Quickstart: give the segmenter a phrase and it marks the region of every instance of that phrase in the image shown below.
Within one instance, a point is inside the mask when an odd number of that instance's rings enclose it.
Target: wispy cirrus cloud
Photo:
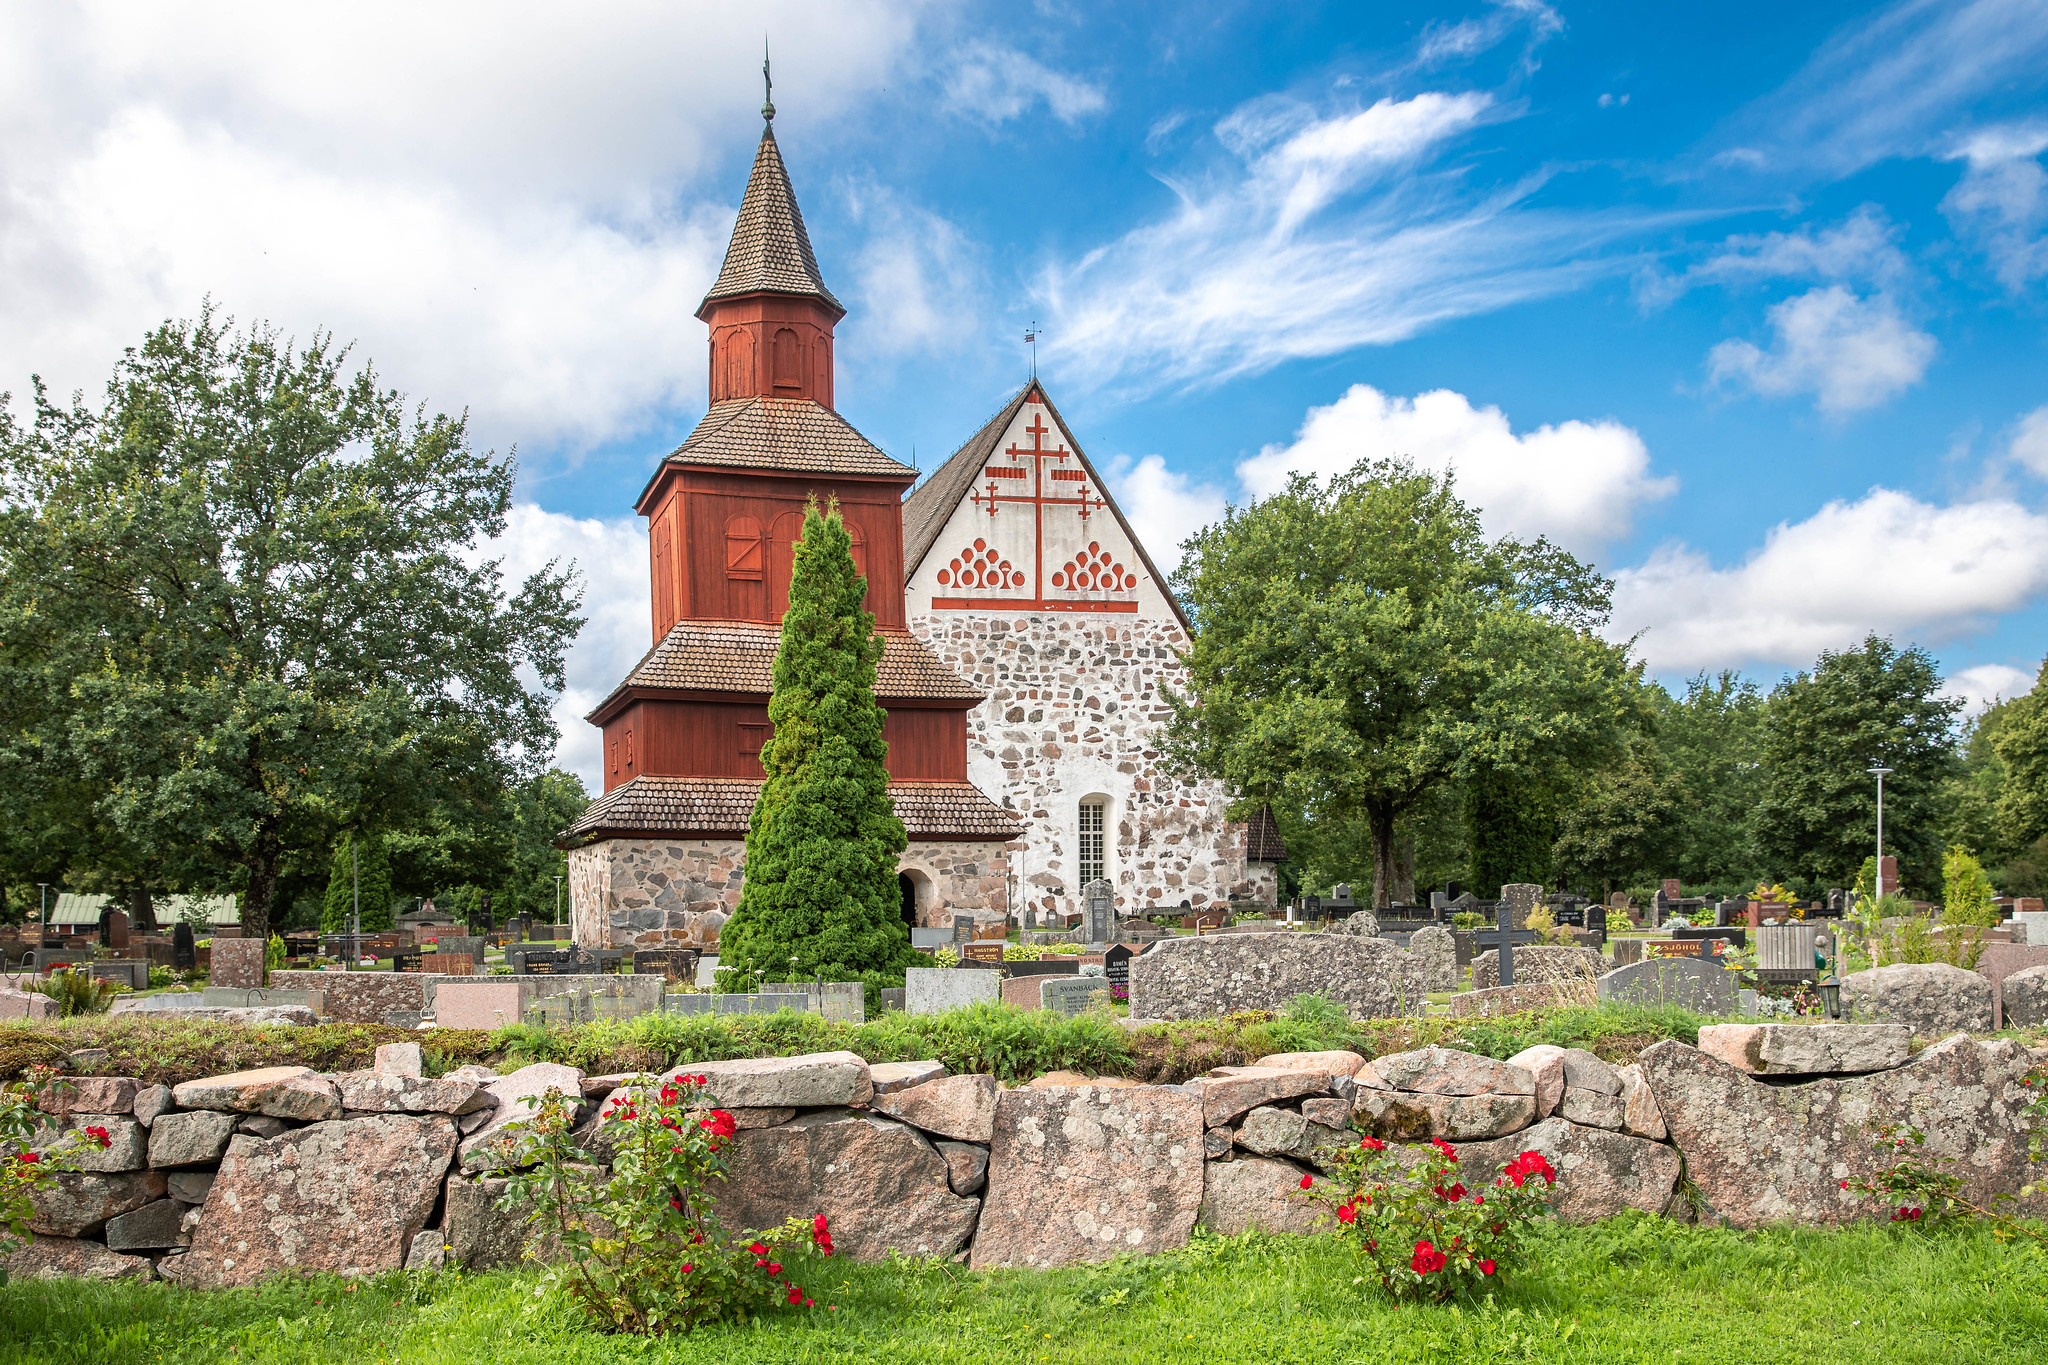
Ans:
[[[1108,107],[1107,95],[1097,83],[1055,69],[1011,46],[986,40],[973,40],[958,48],[945,65],[941,86],[946,107],[958,115],[990,123],[1000,123],[1021,117],[1041,103],[1058,121],[1071,125]]]
[[[1566,291],[1619,268],[1601,248],[1642,228],[1646,214],[1539,209],[1528,202],[1547,177],[1541,170],[1498,188],[1475,188],[1469,168],[1444,161],[1462,137],[1515,113],[1484,92],[1430,91],[1353,107],[1319,108],[1293,96],[1266,96],[1233,110],[1213,131],[1234,160],[1203,182],[1178,184],[1174,211],[1042,276],[1040,290],[1052,315],[1046,359],[1089,384],[1137,390],[1227,380],[1296,359],[1406,339],[1435,323]]]
[[[1715,136],[1713,160],[1726,168],[1840,178],[1889,157],[1938,155],[1949,130],[1986,96],[2022,93],[2048,85],[2048,7],[2035,0],[1903,0],[1839,30],[1779,89],[1735,114]]]
[[[1796,231],[1732,235],[1710,250],[1705,259],[1677,273],[1653,267],[1639,274],[1634,284],[1637,300],[1648,309],[1667,305],[1697,287],[1744,285],[1786,277],[1894,288],[1910,280],[1915,268],[1899,244],[1899,232],[1880,206],[1865,203],[1838,224],[1801,228]]]
[[[1942,202],[1942,210],[1959,234],[1986,253],[2000,282],[2015,293],[2048,273],[2048,172],[2040,159],[2048,147],[2048,122],[2030,121],[1986,128],[1963,138],[1947,159],[1965,161],[1966,172]]]

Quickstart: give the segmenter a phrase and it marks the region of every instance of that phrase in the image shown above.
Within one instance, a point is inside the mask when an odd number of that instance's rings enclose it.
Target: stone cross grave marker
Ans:
[[[1090,944],[1106,943],[1112,941],[1115,935],[1115,923],[1112,888],[1106,880],[1098,879],[1088,883],[1083,889],[1084,920],[1084,941]]]
[[[1108,999],[1107,977],[1085,976],[1069,977],[1046,977],[1040,986],[1042,1007],[1064,1016],[1080,1015],[1095,1005]]]
[[[1675,958],[1650,958],[1635,964],[1619,967],[1599,977],[1597,988],[1599,1000],[1649,1004],[1675,1004],[1702,1014],[1717,1016],[1733,1012],[1736,999],[1736,976],[1711,958],[1683,957]]]

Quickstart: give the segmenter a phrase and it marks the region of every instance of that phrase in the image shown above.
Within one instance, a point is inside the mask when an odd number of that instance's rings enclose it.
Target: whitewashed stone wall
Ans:
[[[729,916],[739,903],[744,881],[745,841],[739,838],[612,839],[570,850],[568,855],[572,936],[581,947],[653,946],[670,941],[711,948],[719,920],[706,921],[707,911]],[[1007,911],[1008,853],[1000,843],[912,841],[898,863],[918,884],[919,923],[927,925],[948,925],[958,911],[1001,919]]]
[[[949,610],[911,616],[909,624],[953,670],[989,693],[969,714],[968,775],[971,782],[1026,821],[1027,833],[1008,847],[1018,907],[1040,913],[1079,913],[1078,806],[1087,797],[1105,800],[1105,870],[1123,914],[1261,894],[1246,865],[1244,824],[1226,820],[1227,794],[1219,782],[1178,780],[1160,768],[1158,740],[1171,712],[1159,688],[1184,684],[1176,652],[1187,643],[1176,621],[1089,613],[1004,614]],[[1263,900],[1274,896],[1269,870]]]

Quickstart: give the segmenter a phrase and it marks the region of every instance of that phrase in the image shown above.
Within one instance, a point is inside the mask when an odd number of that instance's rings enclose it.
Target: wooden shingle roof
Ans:
[[[721,271],[698,311],[699,318],[714,300],[763,291],[819,298],[843,315],[845,311],[823,282],[786,167],[770,126],[764,130]]]
[[[567,847],[605,837],[744,836],[763,780],[641,775],[592,802],[573,826],[558,836],[557,843]],[[1023,833],[1015,817],[967,782],[892,781],[887,790],[911,840],[1007,841]]]
[[[780,642],[780,627],[761,623],[679,620],[589,717],[595,724],[621,690],[631,689],[726,692],[767,695],[772,691],[772,664]],[[903,631],[880,631],[885,651],[877,666],[876,697],[883,699],[977,702],[986,694],[951,670],[922,639]]]
[[[688,438],[666,458],[666,464],[912,479],[917,470],[881,452],[832,409],[814,400],[753,396],[714,402]]]

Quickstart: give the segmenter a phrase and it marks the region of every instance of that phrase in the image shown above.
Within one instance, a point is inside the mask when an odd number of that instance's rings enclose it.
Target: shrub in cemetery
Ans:
[[[1987,1208],[1964,1196],[1965,1178],[1956,1172],[1960,1159],[1925,1153],[1925,1133],[1908,1125],[1884,1123],[1870,1126],[1875,1141],[1890,1163],[1874,1177],[1841,1179],[1841,1189],[1855,1191],[1879,1200],[1890,1222],[1930,1231],[1955,1222],[1989,1221],[1998,1240],[2027,1239],[2048,1250],[2048,1238],[2035,1223],[2022,1222],[1999,1210],[2016,1196],[2005,1193],[1995,1195]],[[2022,1080],[2033,1096],[2022,1112],[2028,1124],[2030,1163],[2048,1161],[2048,1069],[2037,1068]],[[2030,1196],[2043,1187],[2038,1179],[2023,1185],[2021,1196]]]
[[[1945,925],[1991,927],[1998,923],[1998,912],[1994,902],[1995,894],[1990,880],[1977,858],[1960,846],[1950,846],[1943,858],[1944,888],[1943,921]]]
[[[527,1208],[535,1232],[558,1241],[564,1256],[547,1273],[547,1284],[568,1294],[602,1330],[652,1336],[689,1330],[706,1322],[747,1319],[775,1306],[815,1306],[797,1279],[799,1267],[833,1251],[827,1218],[794,1218],[773,1231],[728,1233],[713,1215],[705,1186],[728,1177],[728,1142],[738,1130],[731,1114],[710,1105],[704,1076],[683,1076],[660,1088],[615,1092],[599,1118],[600,1131],[612,1152],[608,1170],[572,1139],[573,1104],[555,1089],[526,1102],[535,1106],[533,1118],[507,1126],[504,1209]]]
[[[52,970],[41,980],[33,983],[32,989],[56,1001],[61,1017],[105,1013],[119,990],[113,981],[94,976],[90,969],[82,966]]]
[[[1485,1285],[1517,1264],[1524,1225],[1547,1209],[1557,1174],[1543,1154],[1527,1150],[1502,1166],[1489,1185],[1482,1174],[1470,1190],[1461,1180],[1458,1153],[1443,1140],[1397,1149],[1369,1135],[1333,1160],[1329,1182],[1317,1188],[1306,1175],[1300,1185],[1312,1198],[1331,1207],[1340,1233],[1356,1242],[1359,1255],[1371,1265],[1383,1289],[1397,1300],[1441,1301]]]
[[[38,1095],[51,1086],[69,1088],[52,1066],[29,1067],[22,1079],[0,1087],[0,1284],[6,1284],[5,1256],[33,1239],[29,1226],[35,1192],[53,1184],[58,1173],[77,1169],[76,1154],[90,1146],[109,1148],[112,1139],[105,1127],[89,1126],[68,1133],[54,1143],[39,1148],[32,1145],[41,1117],[36,1106]]]
[[[323,902],[321,925],[322,932],[333,933],[349,930],[359,897],[361,929],[365,932],[377,932],[393,928],[391,872],[387,852],[381,839],[367,837],[357,840],[354,835],[344,837],[336,847],[330,866],[330,875]]]
[[[767,778],[752,813],[746,838],[746,881],[740,904],[720,933],[721,974],[734,969],[742,980],[863,980],[870,989],[869,1009],[879,1009],[879,988],[903,984],[905,968],[920,963],[901,920],[896,861],[908,839],[887,792],[885,713],[873,691],[883,644],[862,604],[868,586],[853,564],[851,537],[836,506],[824,511],[808,506],[792,567],[789,599],[773,669],[769,716],[773,729],[759,756]]]

